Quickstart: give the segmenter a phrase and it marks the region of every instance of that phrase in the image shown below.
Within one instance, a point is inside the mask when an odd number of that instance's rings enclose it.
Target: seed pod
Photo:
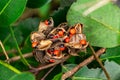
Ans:
[[[37,49],[33,50],[33,55],[37,61],[43,64],[45,64],[46,63],[43,57],[45,56],[45,51],[35,50]]]
[[[70,49],[69,53],[70,51],[72,52],[73,53],[75,52],[73,51],[70,50],[73,50],[76,49],[74,50],[80,49],[81,50],[85,50],[88,45],[88,42],[86,41],[86,37],[82,32],[82,28],[83,28],[82,24],[76,24],[76,25],[69,28],[67,34],[68,32],[69,42],[65,43],[66,46],[70,47]],[[72,34],[72,35],[71,36],[71,34]]]
[[[50,17],[49,19],[42,22],[40,22],[39,26],[38,31],[46,35],[48,35],[48,33],[52,30],[54,26],[54,22],[52,18]]]
[[[32,45],[33,48],[38,47],[36,46],[40,43],[38,42],[42,40],[45,39],[45,35],[44,34],[37,31],[36,32],[32,32],[30,36],[31,41]]]
[[[49,61],[47,62],[51,61],[50,62],[54,61],[55,62],[61,60],[63,59],[61,58],[64,58],[66,54],[62,53],[63,50],[61,50],[61,45],[64,45],[64,43],[59,41],[55,42],[51,45],[51,47],[45,51],[46,53],[44,57],[45,61]]]
[[[69,27],[67,23],[65,22],[60,24],[56,27],[63,28],[66,32]]]
[[[46,49],[50,48],[51,44],[52,46],[52,41],[50,40],[43,40],[39,41],[39,42],[36,48],[38,50],[48,50]]]
[[[62,28],[56,27],[58,28],[54,28],[48,35],[47,38],[53,39],[58,38],[63,38],[66,34],[66,30],[65,32],[64,28]],[[51,38],[51,36],[52,36],[52,37]]]

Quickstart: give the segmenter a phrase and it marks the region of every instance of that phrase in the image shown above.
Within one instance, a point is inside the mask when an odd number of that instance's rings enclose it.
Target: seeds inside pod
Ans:
[[[69,39],[71,38],[67,37],[63,40],[67,43],[71,40]]]
[[[54,55],[56,56],[60,56],[60,51],[58,50],[54,50]]]
[[[80,40],[80,44],[82,45],[86,45],[87,44],[86,40]]]
[[[44,22],[46,25],[50,25],[52,22],[50,20],[46,20]]]
[[[32,42],[32,48],[35,48],[38,44],[38,42]]]
[[[64,32],[65,31],[62,30],[58,31],[58,35],[61,36],[65,35],[64,34]]]
[[[65,48],[64,44],[60,44],[59,46],[61,51],[64,51],[65,49]]]
[[[56,61],[52,59],[49,60],[50,63],[54,63]]]
[[[76,32],[75,28],[71,28],[69,32],[70,32],[70,34],[74,35]]]

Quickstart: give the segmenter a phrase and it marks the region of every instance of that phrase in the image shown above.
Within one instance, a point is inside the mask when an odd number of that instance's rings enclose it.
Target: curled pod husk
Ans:
[[[64,22],[60,24],[56,27],[63,28],[65,28],[63,29],[67,31],[69,27],[67,22]]]
[[[43,57],[45,56],[45,51],[42,51],[34,49],[33,51],[33,55],[37,61],[43,64],[45,64],[46,63]]]
[[[31,42],[35,42],[45,39],[46,36],[42,33],[38,31],[35,31],[31,33],[30,38]]]
[[[38,31],[46,35],[48,35],[48,34],[54,27],[54,22],[52,18],[50,16],[50,18],[42,22],[40,22],[38,29]]]
[[[52,41],[48,39],[49,40],[45,39],[47,40],[43,40],[39,41],[38,45],[36,47],[37,50],[46,50],[51,47],[51,46],[53,42]]]

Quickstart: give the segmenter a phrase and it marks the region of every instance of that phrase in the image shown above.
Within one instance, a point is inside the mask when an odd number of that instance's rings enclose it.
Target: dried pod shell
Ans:
[[[44,51],[36,50],[37,49],[33,50],[33,55],[37,61],[42,63],[42,64],[46,63],[43,57],[45,56],[45,52]]]
[[[39,50],[47,50],[49,47],[50,49],[50,47],[52,43],[52,41],[50,40],[42,40],[40,41],[39,42],[37,48]]]
[[[86,40],[86,36],[83,34],[76,34],[74,35],[70,38],[70,39],[69,43],[65,43],[67,47],[68,46],[76,49],[83,49],[87,47],[88,46],[88,42],[87,41],[85,45],[80,44],[80,40]]]
[[[48,34],[47,38],[52,39],[59,38],[63,38],[66,34],[66,32],[64,28],[58,27],[56,28],[55,28]]]
[[[56,27],[62,28],[67,31],[67,30],[69,27],[67,23],[68,22],[65,22],[60,24]]]
[[[45,35],[42,33],[38,31],[34,32],[32,32],[30,36],[31,42],[39,42],[41,40],[45,39]]]
[[[88,42],[86,41],[86,37],[82,32],[83,25],[81,24],[76,24],[76,25],[69,28],[68,31],[68,35],[69,39],[70,39],[68,43],[65,43],[65,45],[75,49],[80,49],[81,50],[85,49],[88,45]],[[81,42],[79,41],[84,40],[84,44],[79,43]],[[71,30],[72,29],[74,30]],[[75,32],[74,33],[74,31],[75,31]],[[82,41],[82,43],[83,43],[83,42]]]
[[[46,35],[52,30],[54,26],[54,22],[52,18],[51,17],[46,21],[49,21],[49,24],[47,24],[44,22],[40,22],[39,26],[38,31]]]

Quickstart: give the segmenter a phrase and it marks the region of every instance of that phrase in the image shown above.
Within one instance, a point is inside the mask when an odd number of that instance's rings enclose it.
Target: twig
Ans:
[[[81,68],[86,65],[90,63],[94,60],[95,60],[94,55],[90,56],[90,57],[86,59],[74,68],[71,70],[62,75],[62,78],[60,79],[64,80],[69,77],[73,75],[75,73]],[[102,48],[96,52],[96,56],[98,57],[99,56],[105,52],[105,48]]]
[[[6,58],[6,60],[10,59],[9,58],[9,57],[1,41],[0,39],[0,44],[4,54],[5,54]],[[6,62],[10,63],[9,62],[9,61]]]
[[[14,62],[21,59],[21,57],[20,56],[17,56],[13,57],[5,61]],[[27,54],[23,54],[24,59],[25,58],[32,57],[34,55],[31,53],[25,53]]]
[[[17,50],[13,49],[7,51],[6,50],[7,54],[13,53],[17,53]],[[3,52],[0,52],[0,56],[4,55],[3,54]]]
[[[46,69],[50,67],[54,66],[67,60],[70,56],[69,54],[68,56],[67,56],[62,60],[60,60],[54,63],[48,64],[43,66],[37,67],[39,68],[34,68],[31,70],[29,71],[32,72],[36,72],[41,70]]]
[[[107,78],[107,80],[110,80],[110,77],[107,71],[103,65],[101,60],[97,57],[95,52],[92,46],[89,44],[90,49],[91,49],[94,56],[96,60],[100,65],[104,72]]]
[[[54,66],[41,78],[41,80],[45,80],[45,79],[48,75],[56,66]]]

